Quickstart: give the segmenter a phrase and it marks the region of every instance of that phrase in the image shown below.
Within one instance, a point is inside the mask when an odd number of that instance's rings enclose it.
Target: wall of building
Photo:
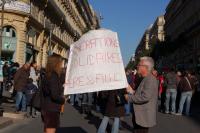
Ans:
[[[166,22],[165,29],[166,36],[169,38],[171,42],[175,42],[175,45],[179,45],[179,47],[175,52],[170,54],[168,58],[166,58],[166,62],[174,62],[175,65],[179,66],[183,66],[187,69],[196,69],[198,65],[200,63],[198,60],[200,57],[199,49],[200,45],[200,1],[198,0],[175,0],[171,1],[166,10],[165,18]]]
[[[15,29],[17,37],[16,48],[15,53],[12,60],[21,64],[21,65],[28,61],[36,60],[39,65],[44,67],[46,64],[48,53],[52,53],[60,55],[67,60],[69,48],[71,44],[82,36],[85,32],[87,28],[87,30],[99,28],[99,22],[95,25],[87,25],[93,22],[88,22],[84,19],[81,11],[77,8],[77,4],[73,1],[69,0],[43,0],[45,1],[37,0],[32,0],[31,2],[28,0],[22,0],[20,4],[25,4],[27,9],[28,10],[21,10],[17,8],[12,7],[12,9],[6,8],[4,16],[4,27],[12,27]],[[91,14],[86,13],[86,16],[94,17],[94,21],[98,22],[98,18],[92,13],[91,8],[87,9],[88,6],[83,5],[79,5],[85,10],[90,10]],[[9,7],[9,3],[7,6]]]

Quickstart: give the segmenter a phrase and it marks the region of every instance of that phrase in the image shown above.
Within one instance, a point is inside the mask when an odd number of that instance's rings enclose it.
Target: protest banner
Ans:
[[[71,94],[84,93],[101,91],[106,90],[113,90],[117,89],[126,88],[128,85],[124,69],[124,67],[119,44],[117,33],[109,30],[103,29],[98,30],[93,30],[87,33],[81,37],[78,41],[71,45],[70,49],[70,53],[68,62],[66,74],[65,88],[64,95]]]

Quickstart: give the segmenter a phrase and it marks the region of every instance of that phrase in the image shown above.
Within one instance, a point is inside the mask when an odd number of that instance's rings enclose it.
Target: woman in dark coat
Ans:
[[[125,115],[125,111],[124,106],[126,102],[124,97],[125,91],[123,90],[114,90],[105,92],[107,95],[108,100],[107,98],[107,100],[105,112],[104,117],[98,130],[98,133],[105,133],[105,131],[109,121],[109,118],[114,118],[114,123],[112,129],[112,133],[118,133],[119,129],[120,117],[126,116]]]
[[[49,56],[48,59],[46,68],[46,72],[43,80],[42,81],[42,85],[41,87],[43,96],[42,103],[41,107],[42,119],[44,123],[44,132],[47,133],[54,133],[56,132],[56,128],[58,128],[60,123],[60,115],[62,106],[65,102],[64,94],[62,70],[62,66],[63,62],[61,57],[57,55],[51,55],[53,56]]]

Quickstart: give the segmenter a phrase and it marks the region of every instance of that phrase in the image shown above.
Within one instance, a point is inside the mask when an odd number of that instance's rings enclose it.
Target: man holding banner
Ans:
[[[128,85],[125,73],[118,40],[117,33],[107,30],[102,29],[100,30],[94,30],[89,32],[71,46],[69,60],[67,68],[65,84],[65,88],[64,95],[72,94],[85,93],[103,91],[113,90],[117,90],[121,88],[127,88],[127,91],[131,94],[126,95],[126,99],[130,102],[134,102],[135,116],[135,131],[136,133],[141,131],[145,133],[148,132],[148,128],[154,126],[156,123],[156,113],[157,97],[158,85],[157,80],[152,76],[151,72],[154,66],[153,58],[147,57],[142,58],[138,67],[138,71],[144,78],[136,92],[133,92],[133,90],[130,86],[129,88]],[[118,132],[117,128],[116,130],[112,130]]]
[[[127,92],[131,95],[126,95],[126,98],[128,101],[133,103],[134,112],[133,115],[134,133],[148,133],[148,129],[156,125],[157,102],[158,96],[158,82],[156,78],[152,75],[152,71],[154,67],[154,62],[152,58],[150,57],[142,57],[138,65],[138,73],[144,78],[137,89],[136,92],[129,86],[127,89]]]

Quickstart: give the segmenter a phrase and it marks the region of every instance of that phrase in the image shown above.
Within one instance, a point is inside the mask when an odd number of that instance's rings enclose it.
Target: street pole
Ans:
[[[4,18],[4,12],[5,0],[2,0],[2,5],[1,18],[1,23],[0,36],[0,61],[2,58],[2,45],[3,41],[2,43],[3,39],[3,32]]]
[[[2,54],[2,42],[3,38],[2,40],[3,36],[3,27],[4,23],[3,25],[4,19],[4,12],[5,0],[2,0],[2,7],[1,16],[1,20],[0,35],[0,65],[3,65],[1,64]],[[3,85],[3,81],[0,81],[0,106],[2,102]],[[2,110],[4,109],[0,108],[0,112],[4,111]]]

